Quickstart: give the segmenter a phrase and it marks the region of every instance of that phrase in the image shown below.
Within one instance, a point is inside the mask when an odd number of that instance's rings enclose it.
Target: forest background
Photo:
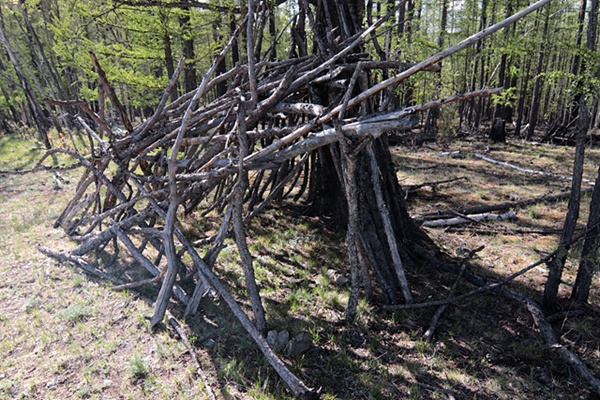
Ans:
[[[185,57],[182,74],[168,92],[171,102],[197,89],[216,56],[232,37],[246,15],[246,5],[233,2],[72,1],[4,1],[1,6],[0,39],[4,47],[0,61],[0,127],[6,135],[36,137],[44,148],[81,146],[79,131],[96,123],[88,118],[91,112],[99,116],[116,136],[127,134],[126,120],[142,124],[153,116],[163,92],[178,69],[176,60]],[[593,142],[598,124],[598,80],[597,25],[598,1],[552,1],[542,9],[442,61],[437,71],[422,71],[396,88],[393,104],[400,109],[484,88],[503,87],[501,94],[456,102],[441,109],[435,108],[421,114],[418,131],[409,144],[436,143],[443,151],[456,140],[488,131],[500,122],[500,141],[511,140],[559,143],[567,153],[577,141],[582,164],[584,144]],[[365,26],[370,24],[396,5],[398,9],[363,49],[375,59],[416,63],[498,22],[530,4],[524,1],[425,1],[366,2]],[[255,31],[261,33],[254,44],[256,61],[271,62],[306,57],[318,47],[305,8],[295,2],[285,1],[258,1]],[[426,396],[468,394],[499,395],[506,387],[498,391],[452,378],[443,384],[405,378],[400,389],[392,374],[376,384],[361,383],[361,390],[373,397],[390,397],[395,390],[405,395]],[[226,394],[229,380],[235,381],[235,396],[285,392],[282,388],[238,365],[240,371],[230,372],[233,363],[227,361],[224,368],[216,368],[213,379],[221,383]],[[560,275],[577,226],[568,227],[571,205],[549,269],[557,273],[545,283],[544,304],[552,310],[561,309],[566,302],[558,302]],[[223,74],[248,58],[245,34],[241,35],[240,44],[216,64],[215,75]],[[131,358],[134,381],[149,387],[144,361]],[[200,102],[209,105],[229,90],[224,83],[213,86]],[[342,389],[326,389],[326,395],[343,397],[352,392],[350,383]],[[532,369],[539,381],[554,380],[553,371]],[[306,292],[294,291],[283,296],[291,303],[302,302]],[[587,303],[592,278],[581,286],[579,302]],[[593,339],[598,319],[586,319],[583,328]],[[324,326],[311,332],[313,344],[325,341],[318,336],[332,329]],[[342,339],[332,337],[327,340],[336,344],[357,340],[352,330]],[[582,354],[593,354],[598,344],[588,338]],[[316,273],[329,281],[338,281],[328,270]],[[90,113],[80,113],[76,100],[85,102]],[[325,296],[329,306],[340,307],[338,298]],[[590,241],[589,256],[598,247],[593,234]],[[426,345],[419,342],[411,348],[422,354]],[[570,392],[557,383],[555,396]],[[583,256],[581,264],[594,264],[593,257]],[[379,352],[382,346],[371,343],[368,351]],[[302,374],[303,366],[291,363],[292,370]],[[385,79],[386,72],[373,72],[375,79]],[[369,374],[381,368],[380,364],[366,367]],[[591,217],[586,231],[598,228]],[[539,352],[537,348],[517,351],[528,354]],[[110,82],[114,93],[107,93],[105,81]],[[313,383],[317,382],[312,373],[303,373]],[[106,81],[98,77],[100,64]],[[363,314],[368,303],[360,302]],[[407,389],[406,381],[418,389]],[[7,393],[12,393],[13,385],[7,385]],[[115,94],[123,106],[115,104]]]

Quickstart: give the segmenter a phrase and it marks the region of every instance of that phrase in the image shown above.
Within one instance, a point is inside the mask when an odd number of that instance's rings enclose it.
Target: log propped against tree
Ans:
[[[185,316],[195,315],[204,293],[213,291],[222,297],[295,396],[302,398],[318,397],[317,393],[302,383],[272,351],[263,336],[266,328],[261,296],[254,278],[252,258],[246,243],[247,226],[269,200],[281,201],[285,197],[310,202],[312,212],[331,216],[348,230],[347,244],[351,260],[351,293],[347,311],[347,321],[352,322],[360,295],[373,300],[376,286],[383,302],[392,305],[413,300],[405,270],[435,256],[432,243],[408,215],[386,140],[386,132],[413,128],[418,121],[416,113],[456,101],[498,93],[500,89],[482,89],[403,109],[390,108],[399,84],[420,71],[435,71],[438,62],[544,6],[550,0],[543,0],[417,64],[373,61],[363,52],[366,42],[378,46],[378,32],[403,2],[391,8],[387,14],[366,29],[361,30],[364,2],[356,0],[344,2],[320,2],[314,7],[304,0],[299,3],[311,26],[315,40],[315,53],[281,61],[258,62],[254,49],[254,1],[247,2],[251,11],[205,73],[198,88],[167,104],[184,62],[176,69],[153,116],[137,126],[130,126],[125,114],[120,114],[128,132],[124,136],[111,131],[101,117],[82,104],[82,111],[109,137],[106,142],[98,135],[89,134],[89,156],[65,149],[54,150],[71,155],[86,168],[73,198],[57,222],[80,244],[68,253],[45,251],[47,255],[84,266],[96,274],[100,269],[82,258],[99,249],[118,251],[118,243],[155,274],[164,270],[161,288],[151,321],[154,326],[163,320],[169,301],[183,280],[196,279],[194,292],[180,294],[187,304]],[[212,267],[231,228],[243,260],[245,280],[254,322],[227,291]],[[223,224],[211,247],[202,258],[181,228],[182,213],[212,214],[220,216]],[[239,33],[245,30],[249,48],[247,62],[215,77],[219,62],[241,41]],[[212,101],[206,95],[215,87],[227,84],[225,92]],[[297,41],[303,35],[294,35],[293,50],[302,53],[308,45]],[[111,86],[101,72],[101,59],[96,66],[106,91]]]

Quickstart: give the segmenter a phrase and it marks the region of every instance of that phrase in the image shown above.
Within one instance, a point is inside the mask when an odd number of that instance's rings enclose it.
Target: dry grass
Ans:
[[[0,175],[0,260],[0,393],[0,399],[68,399],[72,398],[135,399],[197,399],[205,396],[202,385],[188,365],[189,360],[183,345],[167,332],[150,333],[145,318],[152,310],[130,293],[109,291],[105,283],[91,279],[72,269],[48,259],[35,250],[36,243],[64,250],[73,246],[61,230],[51,228],[53,223],[74,191],[79,171],[66,174],[72,182],[61,190],[55,190],[52,175],[45,172],[22,176]],[[0,170],[12,167],[27,168],[40,156],[40,147],[31,140],[20,140],[0,135]],[[132,366],[140,359],[148,372],[141,377]]]
[[[543,345],[526,310],[491,293],[449,308],[442,317],[433,343],[421,339],[435,310],[388,313],[361,300],[357,325],[348,328],[343,322],[349,287],[334,285],[329,271],[349,275],[342,235],[327,230],[320,221],[296,215],[284,206],[270,211],[251,224],[249,242],[270,328],[296,333],[309,332],[314,346],[300,358],[283,357],[295,373],[309,385],[321,389],[325,399],[455,399],[584,399],[591,395],[584,384]],[[0,303],[0,398],[127,398],[206,399],[201,381],[195,375],[184,347],[169,328],[150,333],[145,318],[153,311],[132,293],[108,291],[107,285],[39,255],[33,249],[36,242],[60,249],[72,247],[62,231],[50,227],[73,192],[77,171],[72,172],[72,183],[60,191],[54,190],[51,175],[0,176],[0,252]],[[573,149],[517,143],[491,148],[473,141],[451,142],[448,148],[395,148],[400,183],[406,185],[464,176],[468,179],[441,186],[435,191],[424,188],[409,194],[408,204],[413,214],[468,205],[487,204],[565,190],[567,182],[526,175],[471,157],[473,151],[529,168],[570,175]],[[224,399],[283,399],[292,397],[221,300],[203,302],[201,315],[189,321],[185,328],[215,392]],[[453,254],[456,247],[485,247],[476,260],[478,272],[496,280],[533,262],[556,246],[557,235],[513,234],[515,229],[561,227],[566,207],[565,202],[517,210],[518,222],[471,226],[465,233],[430,228],[427,232],[445,252]],[[600,294],[595,280],[591,306],[583,317],[556,322],[558,335],[592,367],[600,366],[600,321],[596,315]],[[455,277],[424,268],[408,273],[417,302],[444,296]],[[236,245],[228,241],[215,269],[243,306],[249,310]],[[0,169],[33,162],[40,154],[33,143],[0,136]],[[539,298],[547,271],[538,267],[511,285]],[[192,218],[187,221],[189,230],[209,235],[218,219],[202,221]],[[586,165],[586,177],[593,180],[600,153],[593,149]],[[567,296],[574,277],[574,267],[568,264],[561,296]],[[460,158],[439,157],[438,152],[461,149]],[[582,204],[582,222],[586,217],[587,203]],[[461,293],[471,288],[466,284],[458,286]],[[182,310],[175,306],[172,313],[179,316]]]

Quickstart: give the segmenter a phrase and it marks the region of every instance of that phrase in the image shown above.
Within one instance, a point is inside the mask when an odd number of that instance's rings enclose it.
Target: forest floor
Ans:
[[[298,210],[282,203],[253,221],[248,240],[271,329],[286,330],[293,336],[307,331],[313,346],[298,358],[281,354],[288,366],[309,386],[321,389],[324,399],[590,399],[598,398],[543,342],[527,310],[491,291],[447,308],[431,341],[422,339],[436,309],[389,312],[361,300],[356,324],[349,327],[343,322],[349,287],[340,277],[349,276],[343,234],[330,231],[322,220],[299,215]],[[69,398],[112,399],[208,399],[188,352],[175,331],[167,324],[151,332],[147,319],[153,309],[134,292],[112,291],[109,284],[45,257],[35,250],[36,243],[61,250],[75,247],[62,230],[51,227],[74,192],[82,170],[61,173],[70,181],[58,189],[50,172],[21,175],[0,174],[0,399],[65,399]],[[407,203],[412,216],[468,206],[498,203],[569,191],[574,148],[510,140],[505,145],[488,145],[483,137],[470,136],[448,141],[445,145],[399,146],[392,148],[400,182],[404,187],[455,178],[453,182],[408,191]],[[219,399],[279,399],[292,397],[221,299],[204,300],[200,314],[182,325],[198,356],[207,382]],[[554,250],[567,208],[567,200],[515,209],[517,220],[474,224],[453,228],[423,228],[443,252],[455,257],[456,249],[484,247],[473,260],[473,271],[496,281],[536,261]],[[577,268],[576,245],[561,285],[561,306],[564,310],[581,309],[579,316],[554,320],[556,336],[600,376],[600,285],[596,276],[588,307],[575,306],[567,301]],[[423,266],[407,271],[416,302],[445,298],[456,277]],[[0,170],[31,167],[43,152],[35,140],[0,135]],[[249,310],[235,244],[228,242],[214,269],[245,308]],[[508,285],[540,301],[547,271],[540,265]],[[199,237],[211,236],[217,228],[216,218],[192,216],[186,220],[186,231]],[[587,147],[585,178],[594,181],[600,161],[600,149]],[[526,173],[478,158],[478,154],[547,174]],[[580,228],[587,219],[589,195],[583,199]],[[152,298],[157,289],[156,285],[142,288],[142,295]],[[460,282],[458,294],[473,289],[469,284]],[[182,314],[181,306],[173,303],[171,311],[176,317]],[[127,273],[137,274],[135,265]]]

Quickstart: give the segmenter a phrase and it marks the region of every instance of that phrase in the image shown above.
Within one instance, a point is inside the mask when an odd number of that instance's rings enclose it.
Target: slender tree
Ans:
[[[47,116],[47,112],[39,101],[36,94],[33,89],[30,82],[23,69],[21,61],[17,56],[5,32],[4,18],[2,12],[2,6],[0,6],[0,41],[4,47],[7,53],[20,82],[23,95],[26,97],[28,106],[38,130],[41,140],[47,149],[53,148],[48,136],[48,131],[50,127]]]
[[[588,302],[590,288],[598,263],[600,211],[600,167],[599,169],[594,188],[590,205],[590,211],[587,224],[587,233],[585,238],[581,255],[581,259],[572,293],[572,299],[579,302]],[[590,10],[587,33],[586,46],[589,50],[595,49],[597,44],[597,36],[598,14],[599,0],[590,0]],[[579,118],[583,119],[581,110]],[[582,102],[586,100],[581,96]]]
[[[537,124],[541,100],[541,93],[543,82],[543,77],[542,73],[544,64],[545,49],[548,43],[543,39],[548,35],[549,13],[544,11],[545,15],[542,33],[542,38],[539,45],[537,64],[535,71],[535,78],[531,103],[529,122],[529,126],[526,135],[526,140],[529,140],[534,134]]]
[[[585,147],[586,135],[589,127],[590,119],[586,102],[586,96],[582,93],[578,99],[579,117],[576,136],[576,144],[571,193],[568,209],[557,255],[548,264],[549,273],[544,292],[544,304],[548,307],[556,307],[558,292],[564,266],[579,216]],[[579,281],[574,289],[573,297],[581,301],[586,301],[591,279],[591,271],[590,264],[595,251],[594,246],[594,238],[590,237],[587,241],[586,253],[580,266],[581,274],[578,274]],[[588,19],[586,47],[589,51],[595,49],[597,40],[598,6],[598,0],[592,0],[590,13]],[[594,223],[597,215],[590,215],[588,228],[595,229]],[[595,208],[599,206],[593,202],[591,206]]]

